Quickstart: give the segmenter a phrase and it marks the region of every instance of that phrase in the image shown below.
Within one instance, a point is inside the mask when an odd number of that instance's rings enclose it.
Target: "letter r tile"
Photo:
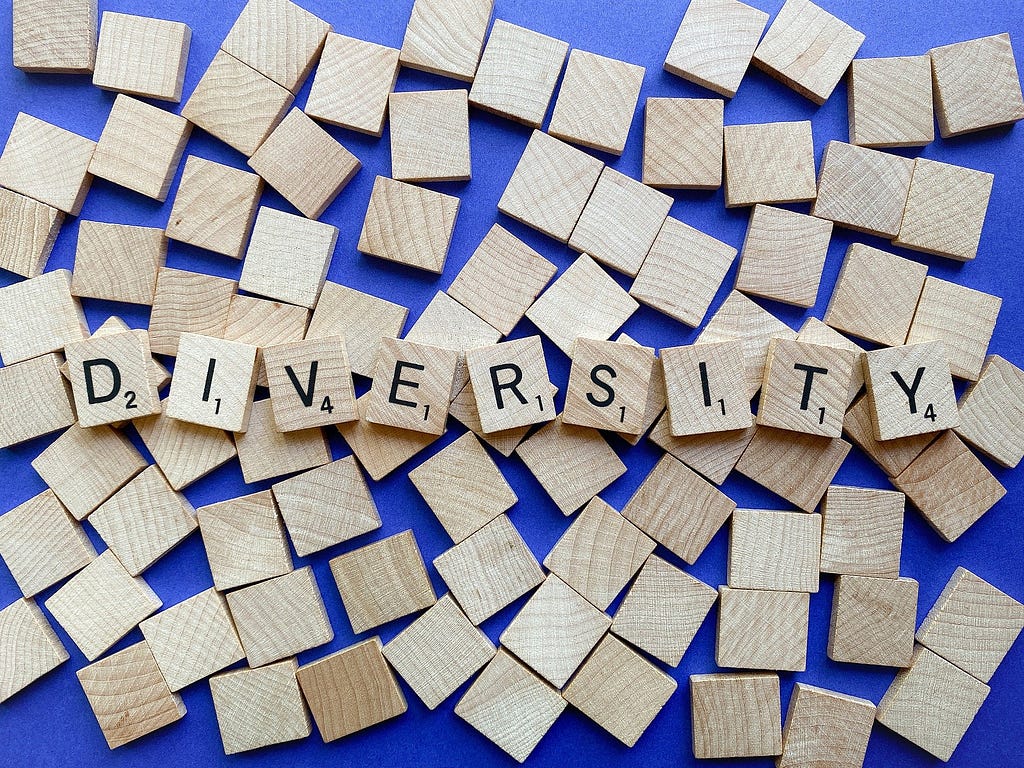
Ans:
[[[473,390],[475,394],[483,432],[490,433],[550,421],[555,415],[549,376],[540,336],[533,336],[474,349],[467,351],[467,363]]]

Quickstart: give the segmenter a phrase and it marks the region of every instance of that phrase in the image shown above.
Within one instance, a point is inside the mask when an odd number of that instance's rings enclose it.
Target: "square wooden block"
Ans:
[[[930,52],[935,93],[935,106],[941,134],[945,138],[1012,123],[1024,119],[1024,100],[1009,33],[996,35],[933,48]]]
[[[844,434],[855,444],[890,478],[898,476],[936,437],[935,432],[887,441],[878,441],[875,436],[875,431],[871,413],[873,407],[866,393],[849,408],[844,423]]]
[[[864,385],[863,358],[864,348],[815,317],[808,317],[801,327],[797,337],[797,341],[842,349],[853,352],[855,356],[852,375],[848,397],[848,405],[854,401]]]
[[[181,333],[175,371],[165,409],[166,415],[175,419],[234,432],[244,432],[248,427],[257,373],[256,368],[258,347],[190,333]]]
[[[818,763],[836,768],[861,768],[864,762],[876,710],[874,702],[798,682],[794,685],[783,731],[783,751],[776,768],[794,768],[798,766]]]
[[[719,667],[792,671],[804,671],[806,667],[810,595],[805,592],[735,589],[719,586],[719,615],[716,639],[716,663]]]
[[[216,675],[210,679],[210,688],[225,754],[229,755],[258,748],[306,738],[312,733],[312,724],[296,678],[297,663],[293,658],[259,668],[243,668]]]
[[[465,181],[471,178],[468,105],[468,92],[464,89],[451,90],[408,91],[392,93],[389,97],[392,179],[413,182],[440,181]]]
[[[564,423],[637,435],[643,429],[647,398],[655,358],[651,348],[617,342],[595,340],[580,338],[575,342],[563,416]]]
[[[55,5],[48,0],[14,0],[12,11],[13,29],[13,65],[25,72],[40,72],[86,74],[91,73],[95,65],[97,29],[97,3],[93,0],[76,0]]]
[[[779,679],[778,674],[732,673],[690,675],[693,751],[697,759],[776,756],[782,754],[782,723]]]
[[[771,203],[800,202],[814,200],[817,194],[814,148],[810,121],[728,125],[724,130],[725,166],[725,194],[727,207],[749,206],[758,203]]]
[[[677,437],[671,435],[668,414],[666,413],[659,418],[648,435],[648,439],[667,453],[696,471],[715,484],[722,484],[730,474],[755,433],[756,427],[752,426],[746,429]]]
[[[400,62],[405,66],[465,81],[473,81],[493,9],[493,0],[415,0],[402,44]]]
[[[257,363],[257,386],[265,387],[269,385],[263,353],[265,349],[284,344],[301,342],[307,329],[311,312],[304,307],[243,295],[236,295],[231,298],[226,325],[222,335],[225,340],[249,344],[260,348]]]
[[[1024,456],[1024,423],[1017,416],[1024,408],[1024,371],[997,355],[991,355],[986,358],[978,379],[964,394],[959,402],[960,425],[954,430],[962,439],[1004,467],[1016,467]]]
[[[275,426],[278,431],[287,432],[346,422],[358,418],[351,371],[344,339],[336,336],[274,345],[263,349],[263,362],[266,369]]]
[[[73,296],[102,299],[136,304],[153,305],[156,294],[157,277],[166,260],[167,242],[162,229],[95,222],[82,220],[79,225],[78,240],[71,289]]]
[[[849,127],[850,143],[861,146],[883,148],[923,146],[932,142],[935,138],[932,84],[932,62],[929,54],[915,56],[855,59],[851,64],[849,80]]]
[[[92,83],[99,88],[155,99],[180,103],[191,42],[191,29],[183,23],[141,16],[104,11],[102,16]]]
[[[720,99],[648,98],[645,107],[642,179],[644,184],[659,188],[680,189],[717,189],[722,183],[724,140],[724,102]],[[737,2],[736,6],[747,7]]]
[[[672,436],[683,436],[743,429],[753,424],[749,398],[745,394],[745,361],[742,343],[738,341],[700,344],[661,349],[670,431]]]
[[[542,125],[570,46],[566,42],[496,18],[492,27],[477,69],[469,95],[470,103],[479,108],[536,128]]]
[[[640,432],[636,434],[629,434],[621,432],[616,433],[632,446],[636,446],[664,412],[666,407],[666,396],[663,366],[661,359],[655,356],[642,419]],[[624,333],[619,333],[615,340],[617,342],[637,346],[644,346]],[[646,347],[649,352],[653,354],[654,348]]]
[[[0,611],[0,702],[5,701],[69,659],[69,655],[36,603],[30,599],[20,599]]]
[[[276,426],[270,401],[264,400],[253,404],[247,431],[234,436],[243,477],[246,483],[256,483],[283,475],[310,469],[330,463],[332,456],[326,437],[320,428],[313,428],[282,432]]]
[[[156,292],[153,300],[149,331],[151,348],[154,353],[176,356],[180,334],[187,333],[218,337],[224,334],[230,304],[238,288],[236,281],[204,274],[162,267],[157,274]]]
[[[753,61],[756,66],[784,83],[817,104],[824,104],[844,75],[865,38],[863,34],[808,0],[787,0],[753,53]]]
[[[70,343],[64,348],[80,427],[90,427],[114,423],[160,412],[160,401],[156,382],[150,378],[151,355],[147,335],[127,331],[112,334],[96,335],[84,340]]]
[[[362,253],[438,274],[443,272],[460,204],[460,198],[379,176],[375,180],[360,234],[357,248]]]
[[[451,400],[457,357],[454,351],[398,339],[382,339],[374,379],[366,414],[367,420],[377,424],[438,435],[442,434],[446,428],[448,405]]]
[[[841,575],[836,580],[827,650],[828,656],[832,661],[898,667],[909,667],[914,648],[914,632],[917,612],[918,582],[909,578],[878,578],[848,575]]]
[[[922,158],[914,160],[913,173],[901,226],[893,241],[896,245],[961,261],[969,261],[977,256],[983,226],[994,181],[994,174]]]
[[[397,81],[400,50],[335,33],[329,33],[326,39],[305,107],[306,114],[319,121],[379,137],[383,132],[389,95]]]
[[[134,425],[147,448],[172,488],[179,491],[228,462],[237,455],[235,446],[230,436],[224,431],[176,420],[162,414],[136,419]]]
[[[814,593],[818,591],[821,535],[821,515],[768,510],[737,509],[732,516],[728,564],[728,585],[733,588],[789,591]]]
[[[357,399],[357,406],[360,416],[359,420],[345,423],[336,427],[368,475],[377,482],[437,440],[439,435],[392,427],[373,423],[366,420],[366,413],[370,397],[369,392]]]
[[[64,214],[55,208],[12,191],[0,188],[0,218],[5,224],[0,230],[0,269],[25,277],[35,277],[42,274],[64,220]]]
[[[891,578],[899,577],[905,503],[905,494],[892,491],[835,485],[829,488],[822,503],[822,536],[820,569],[824,573],[830,573]]]
[[[918,343],[892,347],[866,352],[864,363],[868,393],[873,407],[871,412],[876,438],[882,441],[943,430],[957,426],[959,418],[950,370],[949,357],[943,341],[927,341]]]
[[[72,405],[70,388],[60,371],[61,360],[59,355],[49,354],[15,365],[7,365],[0,369],[0,448],[5,448],[74,425],[76,418]]]

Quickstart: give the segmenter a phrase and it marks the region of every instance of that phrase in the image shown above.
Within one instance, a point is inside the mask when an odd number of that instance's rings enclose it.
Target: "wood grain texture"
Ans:
[[[151,377],[153,361],[148,342],[148,334],[129,330],[120,332],[97,334],[85,340],[68,343],[65,348],[68,370],[80,426],[89,427],[115,423],[160,412],[160,401],[157,389],[158,382]]]
[[[12,10],[14,66],[26,72],[73,73],[91,73],[95,63],[98,14],[96,0],[73,0],[69,2],[54,2],[50,0],[14,0]]]
[[[48,354],[14,365],[7,365],[0,370],[0,447],[5,448],[74,425],[76,416],[73,409],[70,388],[60,372],[61,358],[55,354]]]
[[[31,278],[42,274],[64,220],[64,214],[55,208],[12,191],[0,188],[0,268],[20,276]]]
[[[667,416],[670,435],[676,437],[726,432],[750,427],[753,423],[749,399],[745,395],[745,361],[742,341],[726,341],[662,349],[662,355],[668,412]],[[705,374],[707,385],[707,398],[704,393]]]
[[[822,504],[822,535],[820,568],[823,573],[830,573],[891,578],[899,577],[905,496],[899,492],[841,485],[829,486]]]
[[[263,360],[265,348],[302,341],[310,318],[310,311],[302,307],[243,295],[234,295],[231,300],[223,334],[224,339],[252,345],[260,348],[258,364],[257,386],[268,387],[266,368]]]
[[[844,434],[856,445],[890,478],[898,476],[936,437],[935,433],[925,434],[885,441],[878,441],[875,436],[871,413],[872,407],[869,396],[864,395],[851,406],[844,421]]]
[[[639,345],[579,338],[575,342],[563,413],[563,423],[638,435],[645,426],[646,406],[655,359],[653,350]]]
[[[49,353],[63,350],[66,345],[83,340],[87,336],[88,330],[84,314],[79,302],[70,293],[71,273],[62,269],[45,273],[37,277],[15,283],[0,290],[0,352],[4,365],[10,365]]]
[[[865,379],[872,408],[870,412],[875,429],[875,437],[883,441],[925,433],[932,433],[957,426],[959,420],[953,383],[949,370],[949,356],[942,341],[926,341],[917,343],[880,349],[865,353],[864,360]]]
[[[164,410],[165,414],[171,418],[238,433],[247,430],[253,404],[252,399],[256,384],[258,347],[252,345],[191,333],[180,333],[175,373]]]
[[[725,173],[725,194],[727,207],[736,207],[764,203],[800,202],[814,200],[817,193],[815,178],[815,159],[810,121],[748,124],[744,125],[729,125],[724,129]]]
[[[782,751],[781,702],[778,674],[728,673],[690,675],[693,748],[693,755],[699,759],[768,756],[779,755]]]
[[[933,103],[932,64],[930,54],[914,56],[855,59],[851,64],[849,79],[849,127],[850,143],[861,146],[883,148],[924,146],[932,142],[935,136]]]
[[[531,425],[493,432],[484,432],[480,417],[476,396],[471,382],[468,382],[452,402],[449,411],[449,415],[454,418],[476,434],[479,438],[507,458],[512,454],[531,429]],[[558,391],[557,387],[549,383],[549,391],[552,398]]]
[[[805,592],[735,589],[719,586],[719,614],[716,641],[716,663],[719,667],[795,671],[804,671],[806,667],[809,615],[809,594]]]
[[[370,422],[365,419],[370,392],[357,399],[357,406],[360,416],[360,420],[338,425],[338,430],[366,472],[373,480],[378,481],[396,469],[438,439],[439,435],[396,428]]]
[[[909,578],[879,578],[843,575],[836,579],[827,649],[828,656],[832,661],[898,667],[910,666],[914,648],[914,630],[917,613],[918,582]]]
[[[365,416],[366,420],[376,424],[437,435],[442,435],[446,427],[448,406],[451,400],[457,360],[457,352],[438,347],[397,339],[381,339],[374,379]]]
[[[681,189],[717,189],[722,184],[724,102],[719,99],[657,98],[647,98],[645,108],[642,183],[658,188]]]
[[[102,15],[92,83],[102,89],[178,103],[181,99],[183,84],[191,42],[191,29],[183,23],[141,16],[104,11]]]
[[[493,0],[415,0],[402,44],[400,62],[405,66],[465,81],[473,81],[493,9]]]
[[[270,392],[274,424],[277,430],[284,432],[320,427],[358,419],[352,375],[344,339],[339,336],[318,339],[298,340],[275,344],[262,348],[263,360]],[[304,321],[301,326],[303,332],[307,329]]]
[[[177,355],[179,337],[183,333],[197,334],[219,337],[223,334],[231,300],[237,291],[238,284],[233,280],[192,272],[163,267],[159,271],[149,327],[151,349],[154,353],[172,356]]]
[[[666,406],[666,396],[663,364],[660,358],[655,357],[641,421],[641,430],[636,434],[630,434],[623,432],[616,433],[633,447],[639,443],[665,410]],[[627,334],[619,333],[615,340],[617,342],[646,348],[650,353],[654,354],[654,349],[638,343]]]
[[[69,655],[36,603],[30,599],[20,599],[0,611],[0,702],[5,701],[69,659]]]
[[[173,490],[180,491],[237,456],[234,442],[224,431],[173,419],[162,413],[135,420],[134,426]],[[123,467],[119,462],[110,462],[111,467]]]
[[[104,223],[82,220],[79,225],[78,238],[71,288],[73,296],[102,299],[137,304],[152,305],[155,300],[157,277],[166,260],[167,242],[161,229],[154,228]]]
[[[471,177],[468,105],[468,92],[464,89],[450,90],[408,91],[391,93],[389,100],[392,179],[413,182],[440,181],[468,181]]]
[[[243,477],[247,483],[256,483],[283,475],[315,468],[331,462],[331,452],[326,437],[319,427],[286,432],[280,432],[275,424],[270,400],[263,400],[253,404],[247,431],[234,436]]]
[[[855,353],[852,375],[847,403],[847,408],[854,401],[864,385],[863,356],[864,348],[815,317],[808,317],[800,328],[797,341],[812,344],[834,347]]]
[[[991,355],[986,358],[978,379],[964,394],[959,401],[960,424],[955,430],[959,437],[1004,467],[1016,467],[1024,456],[1024,421],[1021,414],[1024,410],[1024,371],[997,355]]]
[[[798,682],[793,689],[783,731],[783,751],[776,768],[793,768],[806,765],[816,765],[822,768],[861,768],[864,762],[876,710],[874,703],[867,700]]]
[[[735,588],[808,592],[818,592],[821,531],[821,515],[768,510],[736,509],[732,516],[727,569],[729,586]]]
[[[752,426],[746,429],[676,437],[671,435],[669,417],[667,413],[661,416],[649,433],[649,439],[669,454],[715,484],[722,484],[734,468],[755,433],[756,427]]]

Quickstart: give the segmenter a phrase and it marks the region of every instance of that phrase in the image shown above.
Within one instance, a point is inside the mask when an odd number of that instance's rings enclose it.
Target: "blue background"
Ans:
[[[340,764],[511,765],[513,761],[451,712],[466,686],[432,713],[403,685],[410,708],[404,716],[327,746],[316,733],[307,740],[225,759],[206,682],[182,692],[189,713],[181,722],[110,753],[73,673],[86,661],[60,629],[72,661],[0,706],[0,764],[11,766],[185,764],[285,765]],[[530,129],[472,110],[471,115],[473,182],[430,185],[463,198],[445,274],[439,277],[361,255],[355,248],[374,176],[390,174],[388,135],[378,140],[340,129],[327,129],[362,160],[363,169],[321,218],[341,228],[329,278],[410,306],[410,325],[436,291],[445,289],[495,220],[511,230],[563,269],[576,257],[569,249],[497,214],[496,204],[529,137]],[[714,94],[663,72],[662,64],[685,8],[684,2],[615,3],[598,0],[496,0],[495,17],[543,31],[576,47],[647,66],[644,88],[624,156],[601,158],[631,176],[640,178],[643,101],[649,96],[709,97]],[[909,257],[928,264],[931,274],[1003,296],[1004,304],[990,350],[1024,364],[1021,308],[1024,286],[1019,277],[1019,200],[1024,187],[1024,126],[934,142],[919,154],[995,173],[995,184],[977,261],[965,265],[912,253]],[[820,0],[823,6],[866,34],[861,57],[920,54],[937,45],[1009,31],[1024,63],[1024,2],[945,0]],[[1024,474],[993,468],[1010,493],[953,545],[944,543],[912,509],[906,513],[902,573],[920,581],[919,623],[957,565],[963,565],[1018,598],[1024,598],[1020,521]],[[687,676],[714,670],[714,610],[673,675],[681,686],[635,748],[629,750],[579,714],[568,709],[534,751],[531,764],[692,765]],[[296,563],[312,563],[336,634],[332,644],[299,655],[304,663],[353,643],[353,635],[327,564],[329,557],[412,527],[428,564],[451,543],[405,475],[410,469],[464,431],[455,423],[443,439],[372,489],[383,519],[383,529]],[[0,135],[7,135],[20,109],[97,140],[115,95],[93,88],[88,77],[25,74],[11,67],[10,5],[5,2],[0,34]],[[1024,649],[1018,643],[991,681],[992,691],[951,762],[955,766],[1020,766],[1024,733],[1017,723],[1024,696]],[[848,139],[845,83],[821,109],[760,72],[751,70],[725,112],[726,124],[812,119],[818,160],[828,139]],[[783,713],[795,680],[879,700],[893,677],[893,670],[831,663],[825,655],[832,591],[832,577],[823,577],[820,592],[812,596],[807,672],[783,675]],[[241,0],[218,2],[126,0],[100,3],[100,8],[184,21],[194,30],[184,93],[190,95],[243,4]],[[412,0],[303,0],[304,5],[348,35],[400,47]],[[540,560],[569,524],[518,459],[495,457],[520,499],[510,516]],[[196,533],[144,575],[168,607],[212,585],[201,539]],[[164,205],[96,179],[80,218],[164,227],[175,192]],[[673,215],[738,247],[742,244],[749,210],[725,210],[721,192],[674,192]],[[50,442],[46,437],[0,453],[0,510],[7,510],[45,489],[29,462]],[[807,315],[822,316],[844,254],[853,239],[889,249],[889,243],[836,229],[817,306],[808,313],[772,303],[765,305],[796,329]],[[616,438],[611,441],[630,469],[602,495],[620,510],[658,458],[659,450],[645,440],[635,450]],[[623,328],[641,342],[658,347],[690,343],[697,332],[642,307]],[[932,765],[938,761],[878,725],[868,748],[867,766]],[[197,506],[266,488],[244,484],[236,461],[189,488],[186,495]],[[240,263],[171,241],[167,265],[238,278]],[[725,583],[727,531],[721,530],[690,572],[711,585]],[[786,508],[787,503],[735,474],[723,488],[741,507]],[[836,483],[887,488],[887,479],[856,449],[836,477]],[[196,129],[186,151],[244,169],[244,157]],[[145,328],[149,309],[85,300],[92,329],[114,312]],[[72,267],[79,220],[69,218],[58,239],[48,269]],[[465,87],[451,80],[403,69],[398,90]],[[569,360],[550,343],[544,342],[552,379],[564,389]],[[483,628],[495,641],[525,598],[484,623]],[[5,566],[0,568],[0,606],[21,596]],[[288,211],[292,208],[269,188],[262,202]],[[783,0],[748,0],[774,16]],[[386,642],[409,620],[399,620],[378,630]],[[712,309],[721,303],[735,278],[734,265]],[[331,429],[335,457],[350,452]],[[525,319],[512,337],[537,333]],[[116,647],[122,648],[141,639],[137,629]],[[429,567],[438,595],[446,587]],[[0,271],[0,286],[17,279]],[[295,101],[304,106],[309,82]],[[736,764],[767,766],[764,759]]]

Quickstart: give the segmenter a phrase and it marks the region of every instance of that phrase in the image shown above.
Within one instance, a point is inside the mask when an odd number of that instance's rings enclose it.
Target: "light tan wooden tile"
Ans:
[[[374,379],[366,412],[366,419],[375,424],[439,435],[446,429],[448,405],[451,400],[457,357],[454,351],[399,339],[382,339]]]
[[[66,270],[56,270],[25,281],[21,281],[0,289],[0,355],[7,366],[49,353],[61,351],[65,346],[85,338],[87,330],[84,314],[77,299],[72,297],[70,291],[71,273]]]
[[[449,414],[476,434],[481,440],[489,445],[505,457],[509,457],[530,431],[532,425],[520,427],[489,433],[483,431],[476,398],[472,383],[468,382],[451,404]],[[559,389],[553,385],[549,384],[549,391],[553,398]]]
[[[36,277],[42,274],[64,220],[64,214],[55,208],[12,191],[0,188],[0,221],[4,222],[0,228],[0,268],[23,277]]]
[[[147,329],[132,329],[122,318],[115,316],[109,316],[95,331],[90,338],[126,333],[132,333],[141,341],[145,349],[149,349],[149,335]],[[167,386],[171,380],[171,375],[167,368],[149,354],[145,360],[148,379],[158,390]],[[67,361],[60,368],[61,374],[70,381],[70,371]],[[154,406],[153,413],[160,412],[160,406]],[[127,422],[121,422],[114,425],[119,428]]]
[[[875,438],[884,441],[920,434],[936,432],[959,425],[959,418],[950,370],[949,357],[943,341],[924,341],[918,343],[880,349],[864,353],[864,368]]]
[[[798,682],[794,685],[783,731],[783,752],[777,763],[777,768],[793,768],[797,766],[816,763],[826,768],[859,768],[863,765],[876,710],[875,704],[871,701]]]
[[[855,59],[851,64],[849,79],[849,127],[850,143],[861,146],[881,148],[924,146],[932,142],[935,136],[933,105],[931,56],[925,55]]]
[[[810,121],[730,125],[724,127],[725,177],[726,207],[748,206],[758,203],[782,203],[814,200],[817,193],[815,174],[815,158]]]
[[[286,432],[346,422],[358,418],[351,371],[344,339],[338,336],[302,341],[294,341],[265,347],[262,351],[269,387],[275,427],[280,431]]]
[[[236,433],[234,437],[243,476],[246,483],[253,483],[322,466],[331,462],[331,452],[326,437],[320,428],[313,428],[282,432],[276,426],[270,401],[264,400],[253,404],[247,431],[243,433]]]
[[[844,421],[844,434],[891,478],[898,476],[936,437],[935,432],[881,442],[876,439],[871,413],[872,409],[870,398],[865,394],[850,407]]]
[[[667,420],[670,434],[675,437],[722,432],[748,428],[753,424],[749,398],[745,396],[745,361],[742,341],[728,341],[661,349],[668,410]]]
[[[451,90],[406,91],[392,93],[388,98],[390,126],[392,178],[411,182],[442,181],[465,181],[471,178],[468,108],[468,92],[464,89]]]
[[[642,180],[644,184],[659,188],[680,189],[716,189],[722,185],[724,102],[720,99],[648,98],[645,107]],[[719,0],[710,0],[712,4]]]
[[[219,591],[224,591],[292,572],[293,566],[284,532],[271,491],[263,491],[197,508],[197,517],[214,584]]]
[[[61,363],[60,355],[47,354],[19,364],[6,366],[0,370],[0,448],[5,448],[74,425],[76,416],[73,409],[70,388],[58,369]]]
[[[770,510],[736,509],[732,516],[728,563],[728,583],[730,587],[743,589],[776,590],[813,593],[818,591],[822,520],[820,515]]]
[[[164,410],[165,415],[171,418],[234,432],[243,432],[248,428],[257,373],[256,367],[258,350],[256,346],[190,333],[181,333],[178,347],[175,373]]]
[[[306,114],[319,121],[379,137],[383,132],[389,93],[393,90],[398,75],[399,53],[397,49],[331,32],[326,39],[305,107]]]
[[[716,639],[716,663],[719,667],[733,668],[796,671],[804,671],[806,667],[810,595],[804,592],[737,589],[719,586],[719,614]]]
[[[127,331],[93,336],[88,339],[67,344],[65,350],[71,384],[80,426],[89,427],[114,423],[160,412],[161,406],[156,382],[150,376],[152,361],[147,334]]]
[[[821,572],[888,578],[899,577],[905,495],[898,492],[848,486],[833,485],[829,487],[822,504]]]
[[[337,426],[339,431],[369,476],[377,482],[438,439],[439,435],[391,427],[370,422],[365,419],[370,392],[357,399],[357,406],[360,416],[360,420],[345,423]]]
[[[103,223],[83,220],[79,225],[78,240],[71,289],[74,296],[102,299],[136,304],[153,305],[156,293],[157,274],[166,261],[167,241],[162,230],[155,228]]]
[[[754,426],[745,429],[677,437],[671,435],[669,414],[665,413],[656,422],[649,435],[649,439],[673,457],[690,467],[715,484],[722,484],[733,469],[757,430]]]
[[[177,355],[179,337],[181,333],[199,334],[218,337],[223,335],[227,320],[229,305],[238,288],[236,281],[204,274],[163,267],[158,272],[149,328],[151,349],[155,353],[173,356]]]
[[[841,575],[836,579],[827,649],[828,656],[832,661],[898,667],[906,667],[910,665],[914,647],[914,630],[917,612],[918,582],[909,578],[878,578],[848,575]]]
[[[666,401],[665,378],[661,358],[655,357],[645,403],[640,432],[636,434],[617,432],[620,437],[632,446],[637,445],[666,409]],[[641,344],[626,334],[620,332],[615,339],[616,342],[645,348],[654,355],[654,349]]]
[[[191,29],[185,24],[175,21],[104,11],[102,15],[92,82],[98,88],[177,103],[181,100],[183,83],[191,44]]]
[[[20,599],[0,611],[0,702],[5,701],[69,659],[69,655],[35,602],[30,599]]]
[[[14,0],[12,13],[14,66],[26,72],[40,72],[86,74],[91,73],[95,64],[97,29],[97,2],[93,0],[77,0],[56,4],[48,0]]]
[[[1024,421],[1020,415],[1024,407],[1024,371],[998,355],[991,355],[986,358],[978,379],[964,394],[959,402],[960,425],[954,430],[962,439],[1001,465],[1007,467],[1016,467],[1024,456]]]
[[[233,459],[237,454],[232,438],[224,431],[173,419],[163,413],[135,420],[134,426],[173,490],[179,491]],[[110,463],[120,465],[120,461]]]
[[[796,341],[812,344],[834,347],[855,353],[855,357],[847,405],[854,401],[864,385],[863,356],[864,348],[840,333],[817,318],[808,317],[801,327]]]
[[[652,349],[636,345],[579,338],[575,343],[564,408],[563,423],[638,435],[643,428],[650,382],[655,359]]]
[[[693,745],[693,754],[697,759],[769,756],[780,755],[782,750],[781,705],[778,674],[752,673],[716,673],[691,675],[690,682]]]
[[[493,9],[493,0],[415,0],[402,44],[400,62],[405,66],[466,81],[473,81]]]
[[[302,342],[310,319],[311,312],[303,307],[242,295],[234,295],[230,302],[226,324],[222,335],[224,339],[252,345],[260,348],[257,385],[265,387],[269,384],[263,358],[264,349],[281,344]]]

